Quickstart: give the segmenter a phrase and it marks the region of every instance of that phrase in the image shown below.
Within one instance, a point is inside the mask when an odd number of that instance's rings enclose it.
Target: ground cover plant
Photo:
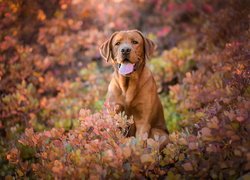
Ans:
[[[228,179],[247,178],[250,168],[250,109],[250,32],[249,28],[250,4],[247,0],[238,1],[212,0],[199,1],[193,0],[152,0],[148,1],[110,0],[50,0],[46,1],[2,0],[0,4],[0,161],[0,176],[7,179],[14,178],[38,178],[49,179],[54,178],[95,179],[162,178],[177,179],[190,178]],[[133,121],[123,113],[116,114],[107,110],[105,98],[112,68],[101,59],[98,48],[111,33],[119,29],[140,29],[149,38],[156,42],[158,47],[152,59],[147,62],[155,77],[163,106],[167,126],[170,132],[170,143],[161,151],[159,151],[160,136],[153,139],[139,139],[123,136]]]

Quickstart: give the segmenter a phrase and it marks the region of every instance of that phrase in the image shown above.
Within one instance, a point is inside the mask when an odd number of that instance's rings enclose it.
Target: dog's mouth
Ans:
[[[126,61],[120,64],[118,64],[119,74],[124,75],[124,76],[127,75],[131,74],[135,69],[135,64],[132,63],[128,61]]]

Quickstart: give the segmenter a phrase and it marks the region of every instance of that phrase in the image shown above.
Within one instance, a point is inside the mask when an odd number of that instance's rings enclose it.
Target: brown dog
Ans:
[[[114,104],[118,106],[118,111],[125,111],[126,115],[134,117],[135,127],[130,129],[129,135],[135,136],[140,138],[147,137],[164,136],[165,141],[161,144],[165,144],[168,138],[164,119],[163,108],[157,93],[157,89],[155,81],[150,70],[145,65],[146,61],[152,54],[155,48],[155,44],[150,40],[144,37],[140,31],[136,30],[130,30],[128,31],[124,31],[116,32],[105,42],[101,45],[100,50],[101,55],[108,61],[111,60],[115,71],[114,70],[113,76],[108,88],[107,100],[109,104]]]

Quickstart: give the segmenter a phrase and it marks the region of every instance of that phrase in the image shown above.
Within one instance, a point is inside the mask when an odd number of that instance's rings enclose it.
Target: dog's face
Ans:
[[[105,43],[104,42],[100,48],[100,52],[101,54],[107,61],[112,60],[113,63],[117,65],[118,69],[118,71],[121,75],[128,76],[134,72],[138,67],[143,62],[153,53],[155,47],[154,43],[150,40],[144,37],[142,33],[140,31],[136,30],[131,30],[129,31],[123,31],[115,32]]]
[[[113,58],[116,63],[120,64],[127,61],[132,63],[136,63],[141,60],[144,56],[143,39],[141,35],[135,31],[122,31],[120,32],[119,32],[113,37],[111,47]]]

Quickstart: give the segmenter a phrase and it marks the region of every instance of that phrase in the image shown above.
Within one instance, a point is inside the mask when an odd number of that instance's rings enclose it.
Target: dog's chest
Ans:
[[[133,105],[133,101],[134,102],[136,97],[137,91],[138,90],[136,85],[129,80],[128,80],[126,81],[125,81],[124,85],[121,90],[122,90],[121,96],[123,104],[125,107],[129,107]]]
[[[125,108],[128,108],[132,106],[133,104],[134,97],[131,93],[125,92],[123,92],[122,95],[121,100],[122,98],[122,103]]]

